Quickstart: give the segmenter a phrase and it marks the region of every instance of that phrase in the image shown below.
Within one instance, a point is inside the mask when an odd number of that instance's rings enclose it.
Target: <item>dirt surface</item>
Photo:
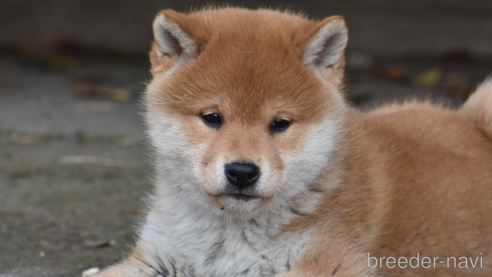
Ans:
[[[142,218],[146,196],[152,191],[152,168],[141,114],[144,110],[139,100],[150,78],[145,53],[148,41],[132,44],[131,40],[145,40],[148,34],[140,34],[140,23],[150,28],[148,17],[135,23],[135,29],[121,29],[111,24],[124,21],[139,10],[132,11],[133,2],[127,1],[126,9],[119,8],[105,20],[105,11],[116,5],[114,1],[100,1],[101,7],[83,27],[76,24],[83,19],[74,15],[78,11],[83,14],[94,9],[92,1],[73,1],[66,14],[54,16],[64,1],[48,1],[36,11],[28,9],[25,14],[20,12],[23,1],[5,1],[0,4],[0,277],[79,276],[83,270],[92,267],[103,267],[120,259],[133,243],[137,224]],[[382,1],[361,1],[358,6],[335,2],[335,13],[341,11],[347,13],[349,23],[354,29],[347,55],[347,99],[360,109],[367,110],[386,102],[416,98],[427,99],[455,107],[459,106],[480,81],[492,72],[492,62],[487,53],[491,49],[489,36],[482,38],[485,32],[492,31],[490,5],[487,1],[471,1],[466,7],[455,1],[447,1],[447,10],[442,9],[442,1],[411,1],[401,7]],[[59,28],[82,44],[68,44],[64,38],[51,40],[41,45],[25,45],[20,42],[32,32],[40,34]],[[304,5],[291,1],[290,7],[312,11],[314,15],[331,14],[330,10],[318,8],[317,1]],[[166,2],[144,1],[148,6],[138,7],[153,15]],[[462,34],[471,29],[482,27],[462,37],[449,34],[449,25]],[[29,16],[41,22],[28,29],[22,24]],[[94,35],[90,31],[95,25],[102,26],[106,22],[113,22]],[[17,19],[3,9],[6,5],[18,11]],[[382,39],[386,48],[396,50],[376,53]],[[414,28],[411,22],[420,16],[424,19]],[[128,49],[113,46],[128,43]],[[6,29],[2,22],[9,22],[11,29]],[[464,48],[458,48],[460,41],[466,41]],[[441,32],[438,42],[432,37]],[[417,34],[427,26],[422,37]],[[94,49],[87,46],[102,46]],[[250,5],[261,5],[254,1]],[[132,37],[130,41],[123,36]]]

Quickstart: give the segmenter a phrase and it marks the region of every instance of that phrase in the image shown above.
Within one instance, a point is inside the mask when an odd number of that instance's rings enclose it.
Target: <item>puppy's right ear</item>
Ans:
[[[154,69],[162,66],[169,67],[177,63],[182,64],[197,55],[197,44],[190,35],[185,32],[181,25],[186,24],[187,16],[172,10],[164,10],[157,15],[153,23],[154,43],[151,55],[151,61]]]

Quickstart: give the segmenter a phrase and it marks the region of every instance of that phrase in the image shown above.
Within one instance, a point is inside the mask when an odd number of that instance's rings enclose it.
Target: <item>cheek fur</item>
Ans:
[[[286,144],[282,152],[282,157],[285,163],[285,188],[282,192],[284,197],[290,198],[306,190],[309,184],[314,182],[323,169],[327,167],[331,160],[334,152],[336,151],[341,134],[340,132],[343,121],[332,115],[328,115],[323,121],[317,124],[307,125],[300,127],[293,136],[293,140]]]
[[[149,135],[153,145],[158,153],[158,165],[157,170],[164,170],[166,175],[173,184],[181,184],[177,187],[185,191],[197,190],[197,176],[201,175],[200,168],[201,163],[200,161],[207,142],[207,137],[199,127],[199,123],[191,117],[185,117],[155,109],[149,109],[147,116],[147,120],[149,124]],[[196,131],[190,133],[190,129]]]
[[[275,144],[278,150],[281,155],[285,153],[291,153],[299,151],[302,148],[307,137],[307,134],[310,130],[310,125],[297,123],[299,124],[294,124],[284,133],[280,133],[275,135]]]
[[[223,168],[224,160],[221,151],[221,147],[218,142],[219,130],[206,126],[198,116],[189,116],[185,122],[186,127],[184,131],[185,138],[194,146],[193,169],[193,174],[201,188],[208,194],[212,196],[220,194],[224,186],[225,182],[223,174]]]

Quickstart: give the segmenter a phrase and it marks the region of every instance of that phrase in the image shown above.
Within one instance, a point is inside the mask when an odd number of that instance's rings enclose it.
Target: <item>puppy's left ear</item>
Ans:
[[[348,31],[343,17],[339,16],[331,16],[317,23],[314,29],[315,34],[308,43],[305,49],[303,63],[314,70],[323,73],[327,68],[342,69],[345,65],[344,56],[344,52],[348,39]]]

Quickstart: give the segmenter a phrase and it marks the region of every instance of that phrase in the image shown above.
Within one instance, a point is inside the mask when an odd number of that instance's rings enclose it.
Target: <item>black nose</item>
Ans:
[[[254,185],[259,178],[260,174],[260,170],[256,165],[249,163],[241,163],[236,162],[225,165],[225,174],[230,183],[235,186],[241,189],[250,186]]]

